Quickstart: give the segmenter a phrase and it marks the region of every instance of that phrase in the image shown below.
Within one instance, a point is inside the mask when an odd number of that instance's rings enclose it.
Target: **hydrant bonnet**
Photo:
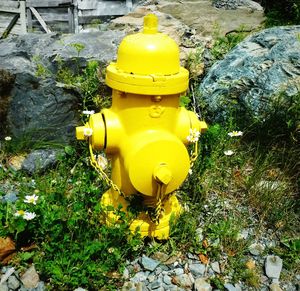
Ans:
[[[131,93],[149,95],[164,95],[180,93],[186,91],[188,84],[188,71],[180,66],[179,50],[178,46],[174,40],[165,34],[158,32],[158,21],[155,15],[151,14],[144,17],[144,27],[143,32],[127,36],[123,40],[120,44],[116,63],[112,62],[107,69],[106,82],[111,88]]]

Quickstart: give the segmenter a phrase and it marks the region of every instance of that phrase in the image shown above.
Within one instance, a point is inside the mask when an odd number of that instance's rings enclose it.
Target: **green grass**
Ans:
[[[81,286],[94,290],[104,285],[114,290],[115,279],[110,277],[113,272],[121,271],[126,259],[132,258],[139,253],[143,243],[139,236],[130,233],[127,219],[121,211],[115,210],[120,217],[119,224],[113,227],[108,227],[100,222],[100,218],[103,213],[99,203],[99,199],[105,187],[85,161],[85,156],[80,156],[77,151],[74,156],[61,160],[57,167],[44,175],[32,177],[17,173],[4,168],[0,168],[0,179],[5,183],[18,186],[20,199],[15,203],[0,203],[0,218],[1,222],[0,237],[11,237],[16,243],[18,254],[11,263],[18,267],[33,263],[41,273],[42,279],[47,280],[51,279],[51,286],[56,289],[67,290]],[[17,210],[24,210],[36,213],[36,217],[29,221],[13,216]],[[29,205],[23,202],[26,195],[32,195],[34,192],[38,197],[37,205]],[[32,252],[22,252],[22,248],[34,245]]]

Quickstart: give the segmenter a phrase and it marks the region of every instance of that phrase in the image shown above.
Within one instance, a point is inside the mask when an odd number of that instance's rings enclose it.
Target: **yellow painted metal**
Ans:
[[[173,194],[165,201],[164,205],[164,214],[161,216],[158,224],[154,224],[146,213],[141,213],[138,218],[133,221],[130,226],[131,231],[139,231],[142,237],[154,237],[160,239],[168,239],[170,231],[170,220],[178,217],[182,211],[182,209],[175,194]]]
[[[151,14],[144,17],[144,27],[143,32],[126,36],[122,41],[119,47],[118,52],[117,62],[113,62],[107,67],[106,76],[106,82],[110,87],[124,92],[147,95],[165,95],[183,92],[187,89],[189,72],[180,66],[179,57],[179,49],[175,41],[165,34],[158,32],[157,16]]]
[[[117,207],[121,204],[125,212],[129,203],[127,199],[134,195],[140,195],[143,201],[143,208],[149,208],[149,212],[142,212],[131,224],[131,231],[138,229],[142,236],[156,237],[160,239],[169,238],[170,219],[179,215],[181,211],[180,205],[174,193],[186,178],[190,167],[197,155],[190,157],[186,147],[190,142],[188,138],[191,132],[204,132],[207,127],[206,123],[199,120],[196,114],[179,106],[179,97],[188,87],[188,72],[179,66],[179,50],[175,42],[169,37],[157,31],[157,18],[153,15],[145,16],[143,32],[125,37],[121,43],[118,53],[117,62],[109,65],[107,69],[106,81],[109,86],[113,88],[111,107],[91,116],[89,122],[84,126],[76,127],[76,137],[80,140],[89,139],[92,164],[111,187],[101,198],[101,205]],[[111,179],[105,174],[94,158],[93,150],[105,150],[112,163]],[[106,223],[113,224],[118,218],[113,212],[107,211]]]

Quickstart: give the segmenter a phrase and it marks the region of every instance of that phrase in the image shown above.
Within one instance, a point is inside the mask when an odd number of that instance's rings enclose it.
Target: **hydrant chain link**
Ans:
[[[112,187],[112,189],[118,192],[120,196],[121,196],[125,197],[124,193],[120,190],[118,186],[111,180],[98,163],[94,157],[93,151],[91,143],[89,143],[90,158],[90,162],[91,164],[102,179],[106,182],[108,186]]]

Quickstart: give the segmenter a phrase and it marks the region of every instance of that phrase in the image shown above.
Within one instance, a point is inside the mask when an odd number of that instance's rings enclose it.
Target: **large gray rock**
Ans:
[[[60,63],[67,68],[84,68],[88,60],[97,60],[102,70],[111,60],[115,59],[117,47],[123,36],[124,32],[112,31],[104,31],[106,32],[88,33],[73,35],[43,34],[30,34],[14,37],[0,41],[0,125],[0,138],[8,134],[21,139],[27,138],[27,142],[42,141],[52,142],[65,144],[74,139],[74,127],[78,122],[79,116],[78,111],[82,108],[77,108],[81,97],[80,92],[59,83],[56,78]],[[73,44],[82,44],[83,46],[76,49]]]
[[[200,95],[199,101],[206,104],[210,121],[216,121],[221,122],[229,118],[231,110],[235,110],[238,116],[244,119],[248,117],[252,120],[257,118],[263,120],[272,109],[274,96],[283,90],[290,96],[295,94],[300,91],[300,42],[299,38],[300,26],[291,26],[287,27],[276,27],[264,30],[247,38],[233,49],[224,59],[214,64],[202,82],[199,89]]]

